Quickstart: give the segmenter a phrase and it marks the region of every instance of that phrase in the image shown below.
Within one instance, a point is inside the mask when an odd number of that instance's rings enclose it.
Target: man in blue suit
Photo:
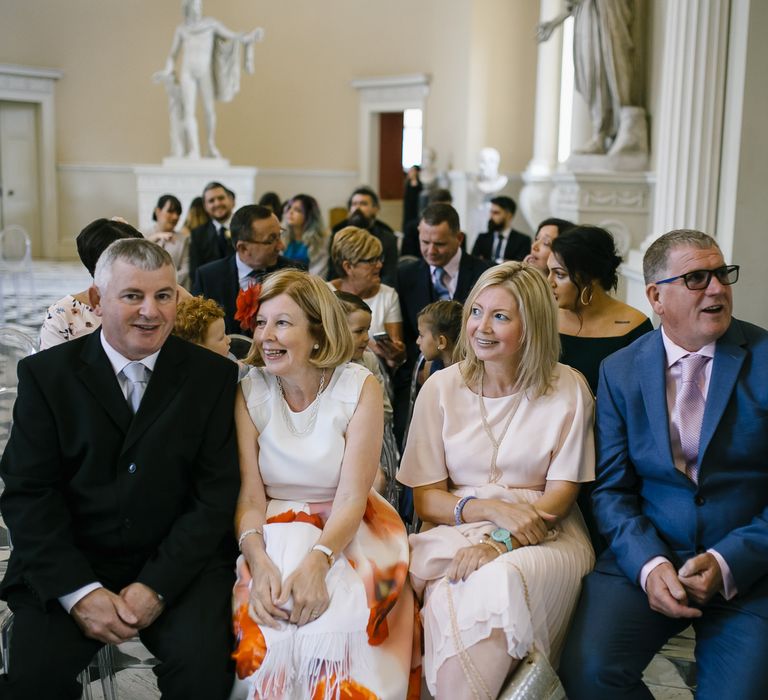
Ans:
[[[665,641],[692,623],[696,633],[697,699],[765,698],[768,652],[768,332],[732,317],[732,284],[738,280],[738,266],[727,266],[714,239],[698,231],[680,230],[667,233],[651,245],[643,258],[646,293],[662,327],[606,359],[602,364],[597,403],[598,476],[592,502],[599,528],[610,544],[585,582],[582,595],[562,659],[560,673],[570,700],[652,698],[641,679],[643,670]]]

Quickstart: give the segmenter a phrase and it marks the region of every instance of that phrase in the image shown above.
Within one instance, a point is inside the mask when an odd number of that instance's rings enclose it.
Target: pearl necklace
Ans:
[[[324,369],[321,375],[319,387],[311,406],[310,416],[306,427],[302,430],[297,429],[290,414],[291,414],[285,395],[282,383],[280,377],[276,377],[277,382],[281,398],[281,409],[284,420],[290,432],[297,437],[302,437],[307,435],[312,432],[315,424],[319,407],[319,398],[324,389],[326,374]]]

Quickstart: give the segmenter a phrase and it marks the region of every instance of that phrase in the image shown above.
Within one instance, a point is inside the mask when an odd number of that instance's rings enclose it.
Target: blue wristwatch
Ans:
[[[508,552],[513,551],[513,545],[510,531],[506,529],[502,528],[498,528],[492,532],[490,536],[495,541],[504,544]]]

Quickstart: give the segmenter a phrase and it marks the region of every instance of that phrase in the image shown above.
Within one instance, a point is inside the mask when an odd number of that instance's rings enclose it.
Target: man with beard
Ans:
[[[490,216],[487,232],[479,234],[472,249],[472,254],[482,259],[489,260],[496,264],[509,260],[522,261],[531,249],[531,238],[513,228],[512,223],[517,208],[514,200],[507,196],[499,196],[491,199]]]
[[[189,279],[194,282],[198,268],[207,263],[232,256],[234,252],[229,226],[235,206],[235,197],[233,192],[220,183],[215,181],[207,184],[203,192],[203,202],[205,210],[210,218],[209,222],[198,227],[191,231],[189,253]]]
[[[348,226],[353,226],[367,230],[381,241],[383,252],[383,265],[380,276],[383,283],[395,288],[397,281],[397,263],[398,257],[397,240],[391,227],[376,218],[379,210],[379,197],[370,187],[361,186],[354,190],[348,202],[348,217],[333,227],[329,249],[332,248],[333,238],[338,231]],[[327,279],[331,280],[340,277],[339,273],[331,261],[329,268]]]

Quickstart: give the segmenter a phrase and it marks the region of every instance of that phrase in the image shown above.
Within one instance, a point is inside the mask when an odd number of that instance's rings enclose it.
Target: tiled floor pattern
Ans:
[[[20,296],[16,299],[10,280],[2,280],[5,318],[0,318],[0,323],[10,323],[24,327],[31,336],[36,337],[48,306],[66,294],[79,292],[87,288],[91,281],[87,272],[80,263],[64,263],[44,261],[33,261],[32,280],[28,278],[19,280]],[[646,670],[645,679],[656,700],[689,700],[694,696],[686,686],[680,672],[673,662],[658,654]],[[119,672],[117,678],[121,700],[157,700],[159,696],[152,670],[143,670],[126,669]],[[92,683],[92,691],[95,698],[103,698],[100,682],[96,681]],[[124,650],[130,656],[137,656],[141,653],[127,645]],[[4,529],[0,528],[0,541],[5,539]]]

